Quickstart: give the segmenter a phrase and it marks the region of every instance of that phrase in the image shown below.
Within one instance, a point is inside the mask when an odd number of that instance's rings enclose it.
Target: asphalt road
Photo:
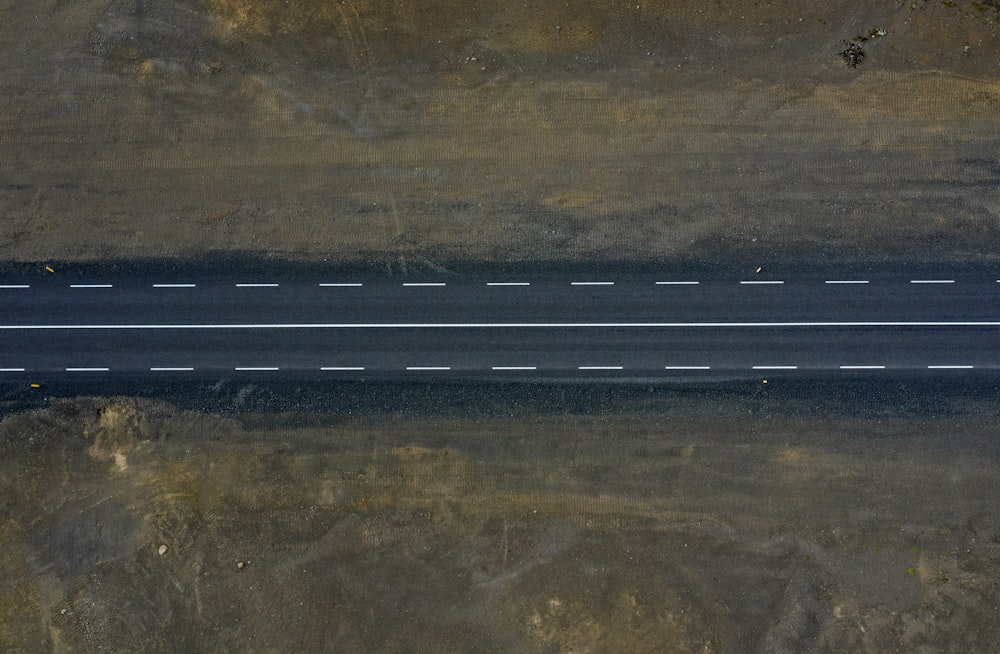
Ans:
[[[410,279],[342,276],[316,279],[230,278],[71,279],[58,275],[0,279],[0,379],[66,378],[121,374],[156,376],[281,376],[350,378],[627,379],[707,379],[824,373],[890,375],[899,371],[922,371],[928,375],[959,375],[968,370],[1000,369],[1000,281],[991,277],[830,276],[781,279],[753,273],[744,279],[639,275],[443,277]]]

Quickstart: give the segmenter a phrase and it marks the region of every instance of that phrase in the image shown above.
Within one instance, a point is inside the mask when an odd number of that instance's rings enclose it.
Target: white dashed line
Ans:
[[[445,366],[409,366],[405,368],[408,371],[447,371],[452,368]]]
[[[109,371],[109,368],[105,367],[70,367],[66,368],[66,372],[105,372]]]
[[[712,368],[709,366],[665,366],[664,369],[667,370],[709,370]]]
[[[26,370],[23,368],[0,368],[0,372],[23,372]]]
[[[881,370],[887,367],[883,365],[841,365],[838,367],[842,370]]]
[[[273,287],[277,287],[280,285],[277,283],[237,283],[234,285],[238,288],[256,288]]]
[[[654,283],[657,285],[698,285],[700,281],[658,281]]]
[[[193,283],[162,283],[160,284],[153,284],[153,288],[193,288],[197,285]]]
[[[785,282],[781,280],[744,280],[739,282],[742,285],[780,285]]]
[[[446,286],[446,283],[440,282],[436,283],[424,282],[419,283],[403,283],[402,285],[405,287],[442,287]]]
[[[498,371],[516,371],[535,370],[538,368],[535,366],[493,366],[491,370]]]
[[[592,370],[596,371],[605,370],[623,370],[623,366],[579,366],[577,370]]]
[[[363,367],[334,367],[321,367],[320,370],[323,371],[363,371],[366,369]]]
[[[612,281],[579,281],[577,282],[571,282],[571,286],[611,286],[616,283]]]
[[[928,365],[927,368],[930,369],[972,369],[975,367],[972,365]]]
[[[530,286],[530,282],[487,282],[486,285],[489,286],[497,286],[501,287],[506,286]]]
[[[31,287],[27,284],[3,284],[5,285],[0,285],[0,289],[26,289]]]
[[[80,289],[89,288],[111,288],[114,286],[111,284],[71,284],[69,288],[76,288]]]
[[[255,371],[279,371],[279,367],[237,367],[233,370],[238,371],[252,372]]]
[[[324,287],[361,287],[364,285],[361,283],[321,283],[317,286]]]
[[[752,370],[796,370],[798,366],[772,365],[762,365],[758,366],[753,366]]]
[[[869,280],[827,280],[824,284],[869,284]]]
[[[910,284],[951,284],[955,283],[955,280],[924,280],[910,280]]]
[[[192,371],[195,369],[192,367],[152,367],[148,370],[159,372],[184,371]]]

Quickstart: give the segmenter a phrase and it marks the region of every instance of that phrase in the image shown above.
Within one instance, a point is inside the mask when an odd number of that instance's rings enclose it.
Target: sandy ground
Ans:
[[[551,0],[493,9],[450,0],[380,3],[367,1],[169,0],[134,2],[91,0],[79,2],[4,3],[0,51],[0,259],[13,261],[191,258],[237,252],[257,257],[434,268],[454,262],[661,261],[689,257],[725,258],[752,246],[777,258],[803,249],[870,260],[995,261],[1000,244],[1000,164],[995,153],[1000,101],[1000,9],[995,2],[595,2]],[[838,55],[853,40],[865,49],[866,58],[853,69]]]
[[[0,477],[4,509],[0,530],[0,649],[9,652],[157,651],[602,652],[991,652],[1000,647],[1000,525],[1000,480],[994,404],[958,404],[938,418],[885,410],[876,417],[801,415],[777,401],[768,412],[747,412],[747,403],[732,398],[673,401],[671,411],[610,416],[321,418],[294,427],[295,415],[201,414],[146,400],[61,400],[42,410],[9,414],[0,424]]]

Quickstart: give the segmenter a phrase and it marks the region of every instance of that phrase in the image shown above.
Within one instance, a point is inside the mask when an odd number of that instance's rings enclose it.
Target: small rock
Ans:
[[[169,550],[169,546],[165,544],[161,544],[158,549],[158,554],[161,556],[165,555]]]
[[[240,570],[244,569],[246,566],[246,562],[244,561],[239,561],[237,564],[237,568]]]

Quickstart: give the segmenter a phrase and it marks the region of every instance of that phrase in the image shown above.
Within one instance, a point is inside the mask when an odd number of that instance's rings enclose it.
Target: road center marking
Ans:
[[[193,288],[197,285],[193,283],[161,283],[159,284],[153,284],[153,288]]]
[[[489,286],[496,286],[500,287],[509,286],[530,286],[530,282],[487,282],[486,285]]]
[[[577,370],[591,370],[595,371],[606,370],[623,370],[623,366],[579,366]]]
[[[258,288],[273,287],[277,287],[280,285],[277,283],[237,283],[234,285],[238,288]]]
[[[571,282],[571,286],[611,286],[616,283],[612,281],[577,281],[575,282]]]
[[[712,368],[709,366],[665,366],[664,369],[667,370],[709,370]]]
[[[361,283],[321,283],[317,286],[324,287],[361,287],[364,285]]]
[[[233,369],[236,371],[244,371],[248,372],[257,371],[277,371],[280,369],[277,367],[237,367]]]
[[[753,370],[795,370],[799,367],[792,365],[757,365],[752,367]]]
[[[71,284],[70,288],[84,289],[97,288],[112,288],[114,284]]]
[[[827,280],[824,284],[869,284],[869,280]]]
[[[447,371],[452,368],[445,366],[409,366],[405,368],[408,371]]]
[[[500,371],[518,371],[531,370],[535,370],[538,368],[535,366],[493,366],[491,370]]]
[[[195,369],[192,367],[152,367],[148,370],[159,372],[182,371],[192,371]]]
[[[930,369],[972,369],[975,367],[972,365],[928,365],[927,368]]]
[[[881,370],[887,367],[883,365],[841,365],[838,367],[842,370]]]
[[[654,283],[657,285],[697,285],[701,282],[697,281],[658,281]]]
[[[955,280],[939,279],[918,279],[916,280],[910,280],[910,284],[951,284],[955,283]]]
[[[740,285],[779,285],[784,284],[784,281],[780,280],[744,280],[740,281]]]
[[[347,366],[339,367],[332,366],[330,367],[321,367],[320,370],[323,371],[363,371],[366,369],[363,367],[345,367]]]
[[[410,282],[401,284],[405,287],[442,287],[446,286],[446,283],[440,282]]]
[[[68,372],[105,372],[109,371],[109,368],[105,367],[67,367],[66,370]]]

